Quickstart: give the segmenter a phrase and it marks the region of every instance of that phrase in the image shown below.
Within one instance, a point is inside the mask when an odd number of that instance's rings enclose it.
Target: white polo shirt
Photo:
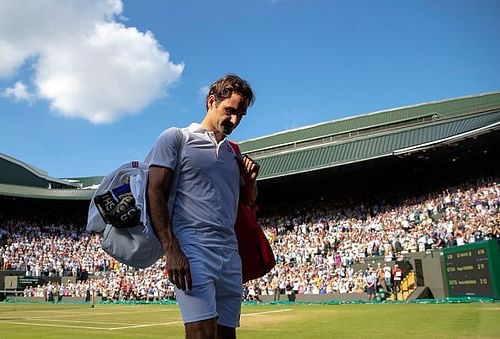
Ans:
[[[237,242],[234,230],[240,191],[240,174],[236,156],[229,142],[225,139],[217,143],[213,132],[206,130],[200,124],[194,123],[187,128],[182,129],[185,137],[185,143],[182,153],[179,158],[181,162],[173,214],[173,230],[180,244],[193,244],[211,247],[223,247],[237,249]],[[176,136],[176,130],[171,128],[164,131],[159,137],[144,161],[149,167],[153,165],[175,169],[177,161]]]

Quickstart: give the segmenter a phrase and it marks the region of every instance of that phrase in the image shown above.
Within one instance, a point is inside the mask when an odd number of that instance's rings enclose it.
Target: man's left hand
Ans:
[[[255,182],[256,179],[258,175],[261,166],[248,156],[247,155],[243,155],[242,160],[242,167],[244,171],[247,176],[251,181]]]

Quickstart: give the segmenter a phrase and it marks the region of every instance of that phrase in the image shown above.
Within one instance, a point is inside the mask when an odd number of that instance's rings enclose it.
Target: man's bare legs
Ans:
[[[235,328],[228,327],[220,325],[217,325],[217,338],[220,339],[236,339],[236,332]]]
[[[235,328],[228,327],[217,324],[216,318],[206,320],[194,322],[185,324],[186,339],[236,339],[236,333]]]

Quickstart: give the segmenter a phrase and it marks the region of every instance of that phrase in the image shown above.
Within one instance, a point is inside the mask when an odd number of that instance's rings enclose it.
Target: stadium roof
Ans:
[[[427,121],[433,118],[438,119],[445,119],[478,113],[500,108],[500,92],[495,92],[440,101],[396,108],[341,119],[277,133],[242,142],[240,146],[243,152],[253,152],[272,148],[274,149],[286,145],[292,145],[322,138],[348,135],[355,136],[365,132],[369,132],[378,129],[395,128],[413,123]]]
[[[305,127],[245,141],[240,144],[243,153],[247,153],[261,164],[259,179],[263,180],[323,169],[377,158],[407,154],[427,148],[456,142],[500,129],[500,92],[495,92],[385,110]],[[16,159],[0,154],[0,195],[20,197],[51,199],[89,200],[95,190],[89,188],[100,181],[101,177],[58,179],[48,177],[47,173]],[[17,176],[15,167],[26,175],[21,177]]]
[[[47,172],[37,168],[24,162],[4,154],[0,153],[0,183],[18,185],[22,185],[49,188],[76,188],[81,187],[81,183],[65,179],[54,178],[48,176]]]
[[[89,200],[93,197],[94,190],[88,189],[53,189],[37,187],[3,184],[0,183],[0,196],[6,196],[27,198],[59,200]]]
[[[261,166],[259,177],[262,180],[328,168],[371,159],[413,152],[426,147],[435,147],[441,144],[456,142],[463,139],[477,136],[500,128],[500,93],[496,92],[392,109],[315,125],[262,137],[241,143],[241,149],[259,162]]]

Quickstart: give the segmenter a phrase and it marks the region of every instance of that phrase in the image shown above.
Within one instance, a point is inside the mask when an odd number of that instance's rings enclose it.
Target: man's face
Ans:
[[[231,97],[225,99],[216,104],[215,97],[210,97],[208,103],[208,109],[207,113],[211,126],[211,130],[215,132],[216,134],[219,133],[225,136],[229,135],[238,125],[245,114],[246,114],[247,106],[245,99],[239,93],[232,93]]]

